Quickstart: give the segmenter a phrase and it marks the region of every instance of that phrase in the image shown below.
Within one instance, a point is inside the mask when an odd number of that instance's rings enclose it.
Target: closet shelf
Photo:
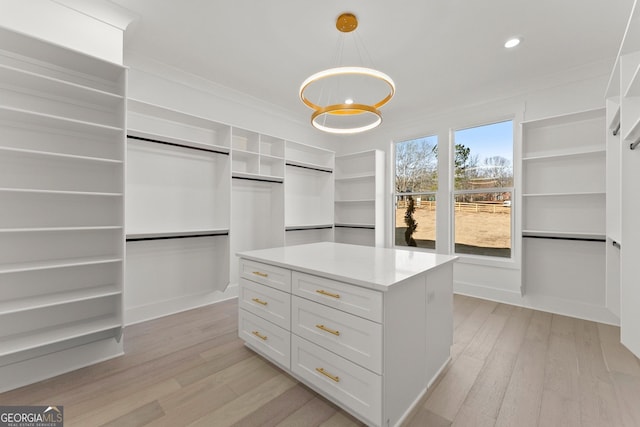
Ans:
[[[4,228],[0,229],[0,234],[11,233],[51,232],[58,232],[81,231],[91,231],[114,230],[121,230],[124,228],[121,226],[83,226],[81,227],[40,227],[18,228]]]
[[[116,285],[106,285],[91,288],[74,290],[45,295],[34,296],[0,302],[0,315],[8,314],[54,306],[95,299],[113,296],[123,294]]]
[[[374,199],[352,199],[348,200],[335,200],[335,203],[349,204],[366,203],[375,203],[376,200]]]
[[[0,105],[0,119],[3,120],[17,122],[30,125],[34,125],[57,129],[94,135],[100,135],[108,137],[116,137],[123,134],[123,128],[59,116],[41,113],[10,107],[11,106]]]
[[[254,157],[256,158],[260,157],[260,154],[256,151],[250,151],[241,149],[233,148],[231,153],[235,156],[246,158]]]
[[[640,96],[640,63],[636,68],[634,73],[631,79],[629,84],[624,92],[624,97],[635,97]]]
[[[348,175],[343,175],[339,177],[336,176],[335,181],[338,182],[343,181],[364,180],[375,178],[375,174],[373,172],[369,173],[358,174]]]
[[[10,147],[4,147],[0,146],[0,152],[15,153],[25,155],[30,155],[36,157],[45,157],[76,160],[102,163],[119,164],[123,164],[123,160],[116,160],[112,159],[83,156],[61,153],[16,148]]]
[[[0,192],[11,192],[15,193],[36,194],[66,195],[77,196],[107,197],[122,197],[124,193],[97,192],[76,191],[35,189],[17,188],[11,188],[3,187],[5,188],[0,188]]]
[[[559,153],[554,154],[534,155],[527,156],[522,159],[524,161],[551,160],[556,159],[564,159],[572,157],[582,157],[598,155],[606,155],[606,148],[602,147],[604,148],[581,149],[569,152]]]
[[[523,194],[523,197],[564,197],[587,196],[603,196],[607,194],[603,191],[597,192],[573,192],[551,193],[527,193]]]
[[[0,357],[19,352],[29,350],[63,341],[69,340],[92,334],[120,328],[121,324],[120,319],[114,316],[103,316],[90,319],[86,319],[62,325],[57,325],[26,333],[3,337],[3,343],[0,349]]]
[[[122,257],[108,256],[102,257],[93,257],[66,259],[62,259],[45,261],[30,262],[16,263],[0,265],[0,274],[18,273],[30,271],[56,269],[102,264],[116,263],[124,261]]]
[[[6,86],[20,88],[27,88],[31,91],[35,91],[40,93],[87,103],[92,104],[98,104],[102,106],[116,107],[123,102],[123,96],[112,92],[108,92],[88,86],[81,85],[71,82],[48,76],[25,70],[18,69],[5,65],[0,65],[0,80]]]

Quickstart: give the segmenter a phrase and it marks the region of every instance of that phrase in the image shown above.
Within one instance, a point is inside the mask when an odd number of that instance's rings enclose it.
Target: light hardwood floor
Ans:
[[[237,337],[237,302],[233,300],[128,327],[125,332],[125,356],[72,372],[49,380],[0,395],[0,405],[64,405],[66,426],[230,426],[357,426],[359,422],[244,347]],[[463,296],[454,296],[454,340],[451,363],[406,422],[405,426],[546,426],[640,426],[640,362],[619,343],[619,328]]]

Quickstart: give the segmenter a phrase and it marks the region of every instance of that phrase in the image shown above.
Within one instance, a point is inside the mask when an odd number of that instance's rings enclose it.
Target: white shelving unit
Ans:
[[[210,120],[160,106],[130,99],[128,106],[127,175],[126,208],[127,259],[125,313],[129,323],[192,307],[195,299],[206,300],[217,292],[225,290],[229,283],[231,160],[231,127]]]
[[[285,226],[286,234],[285,245],[301,244],[334,240],[334,214],[333,210],[334,192],[334,174],[335,156],[334,152],[303,144],[285,141]]]
[[[605,109],[596,109],[523,123],[523,265],[523,293],[549,295],[561,299],[569,299],[590,306],[604,306],[605,254],[606,173],[605,117]]]
[[[640,290],[638,286],[640,250],[640,222],[637,215],[640,205],[638,195],[640,191],[640,6],[636,0],[634,5],[610,80],[606,95],[607,115],[607,256],[607,304],[611,311],[619,315],[621,331],[621,342],[631,350],[636,356],[640,357]]]
[[[335,241],[341,243],[348,243],[384,247],[384,152],[377,150],[370,150],[336,157],[335,198]]]
[[[237,128],[232,128],[232,173],[234,178],[242,178],[276,182],[283,182],[284,178],[284,140]]]
[[[1,391],[47,377],[45,371],[57,373],[121,354],[124,241],[124,136],[126,85],[126,68],[5,29],[0,29],[0,207],[0,333],[0,363]],[[74,355],[61,361],[59,355],[70,353]]]

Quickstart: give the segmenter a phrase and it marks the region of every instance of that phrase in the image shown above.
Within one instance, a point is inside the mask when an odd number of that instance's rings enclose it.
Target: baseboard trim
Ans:
[[[125,327],[127,326],[151,320],[197,308],[232,299],[238,296],[238,284],[230,284],[224,292],[216,291],[211,293],[191,295],[146,305],[128,308],[125,309],[124,318]]]
[[[454,281],[454,293],[513,305],[537,310],[617,326],[619,326],[620,322],[619,318],[606,307],[589,304],[545,295],[525,294],[522,297],[519,292],[493,288],[468,282]]]

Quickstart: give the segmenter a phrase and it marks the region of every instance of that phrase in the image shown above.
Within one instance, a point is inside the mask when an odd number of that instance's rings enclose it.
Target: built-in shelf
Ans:
[[[559,159],[557,160],[562,160],[573,157],[580,157],[593,156],[595,155],[600,156],[600,155],[604,156],[606,152],[605,148],[597,148],[593,149],[576,150],[569,152],[564,152],[551,154],[539,155],[523,157],[523,161],[550,160]]]
[[[33,194],[41,194],[64,195],[76,196],[109,197],[122,197],[124,193],[98,192],[77,191],[57,190],[34,189],[18,188],[0,188],[0,192],[28,193]]]
[[[4,105],[0,105],[0,119],[9,122],[14,122],[68,131],[79,132],[108,137],[118,136],[122,134],[123,128],[92,122],[59,116],[16,108]]]
[[[607,194],[604,192],[564,192],[562,193],[529,193],[523,194],[523,197],[564,197],[585,196],[604,196]]]
[[[114,108],[123,102],[123,96],[119,94],[98,89],[25,70],[18,69],[7,65],[0,64],[0,80],[5,85],[12,86],[18,88],[28,88],[29,91],[34,91],[41,94],[71,99],[77,102],[102,105]]]
[[[352,203],[350,204],[361,203],[374,203],[377,201],[374,199],[352,199],[350,200],[335,200],[335,203],[343,203],[347,204]]]
[[[53,232],[85,231],[108,230],[120,230],[124,228],[121,226],[85,226],[81,227],[40,227],[18,228],[4,228],[0,229],[0,234],[7,233],[30,233]]]
[[[24,155],[29,155],[37,157],[45,157],[76,160],[100,163],[117,164],[123,164],[124,161],[105,158],[101,158],[68,154],[35,150],[23,149],[11,147],[0,147],[0,152],[13,153]]]
[[[103,316],[95,318],[87,319],[62,325],[58,325],[40,329],[35,331],[3,337],[3,344],[0,348],[0,357],[49,345],[64,341],[114,329],[120,329],[122,326],[121,321],[118,317],[112,316]]]
[[[88,257],[86,258],[81,258],[65,259],[31,262],[4,264],[0,264],[0,274],[16,273],[30,271],[56,269],[92,265],[113,263],[122,262],[124,258],[118,257]]]
[[[336,177],[336,182],[340,181],[344,181],[346,182],[354,180],[368,180],[374,178],[375,178],[375,176],[374,172],[369,172],[371,173],[367,173],[348,175],[343,175],[339,177]]]
[[[121,290],[114,285],[101,286],[43,295],[0,302],[0,315],[14,313],[59,305],[112,296],[121,294]]]
[[[637,65],[629,83],[629,84],[624,92],[624,97],[636,97],[640,96],[640,64]]]

